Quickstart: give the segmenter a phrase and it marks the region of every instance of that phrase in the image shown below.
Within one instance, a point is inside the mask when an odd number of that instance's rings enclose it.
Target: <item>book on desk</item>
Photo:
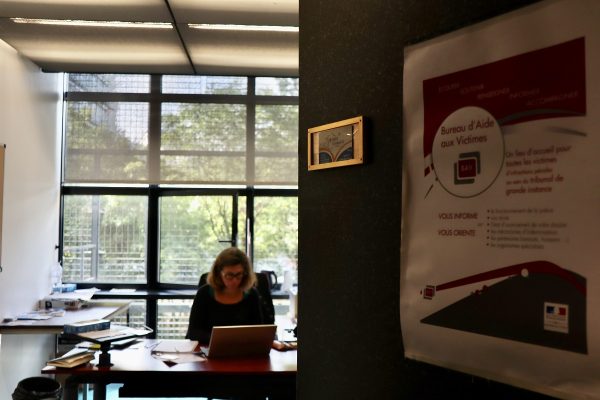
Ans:
[[[95,358],[95,351],[87,349],[75,348],[68,352],[62,356],[49,360],[46,364],[49,366],[53,366],[61,368],[71,368],[87,363]]]
[[[95,319],[93,320],[81,321],[68,324],[64,324],[63,332],[66,334],[78,334],[86,332],[95,331],[105,330],[110,329],[111,324],[110,320],[102,319]]]

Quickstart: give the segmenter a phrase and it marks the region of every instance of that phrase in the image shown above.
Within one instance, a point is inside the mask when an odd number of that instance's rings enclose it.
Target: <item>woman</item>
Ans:
[[[191,310],[186,338],[198,341],[202,343],[209,343],[213,326],[240,325],[252,325],[261,324],[263,319],[261,314],[260,299],[257,291],[254,287],[256,277],[250,265],[249,259],[244,252],[235,247],[231,247],[222,251],[217,257],[212,266],[207,278],[207,283],[199,288],[195,297]]]

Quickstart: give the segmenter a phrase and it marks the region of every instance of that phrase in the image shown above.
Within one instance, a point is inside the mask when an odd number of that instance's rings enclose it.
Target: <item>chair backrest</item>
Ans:
[[[269,277],[267,273],[258,272],[256,273],[257,281],[256,287],[259,294],[262,309],[263,319],[263,324],[273,324],[275,320],[275,314],[273,302],[271,293],[271,289]]]
[[[208,273],[203,273],[200,278],[199,280],[198,287],[200,287],[206,284],[207,283],[207,279]]]
[[[257,278],[256,287],[259,297],[264,324],[273,324],[275,320],[275,314],[273,302],[271,294],[271,288],[268,273],[262,272],[255,272]],[[198,285],[199,287],[206,284],[208,273],[203,273],[200,278]]]

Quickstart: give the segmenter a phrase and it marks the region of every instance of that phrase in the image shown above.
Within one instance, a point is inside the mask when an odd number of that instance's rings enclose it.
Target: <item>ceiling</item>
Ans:
[[[0,0],[0,38],[47,72],[146,73],[226,75],[298,76],[298,29],[272,29],[276,27],[298,27],[299,0]],[[137,22],[128,26],[103,26],[102,21]],[[164,23],[157,28],[144,27],[140,22]],[[255,30],[240,30],[244,26],[253,26]],[[189,24],[199,24],[201,29],[192,28]],[[209,24],[228,25],[218,27]]]

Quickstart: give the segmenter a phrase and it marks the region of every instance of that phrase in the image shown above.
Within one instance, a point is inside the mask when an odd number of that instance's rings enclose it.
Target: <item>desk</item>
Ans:
[[[95,383],[94,400],[104,400],[106,385],[112,383],[124,383],[120,394],[138,397],[188,397],[192,396],[203,397],[223,397],[239,395],[266,396],[294,400],[297,368],[297,351],[279,352],[272,349],[269,358],[207,360],[173,365],[169,366],[151,355],[151,350],[157,339],[144,339],[139,344],[123,350],[110,350],[112,367],[97,367],[98,358],[92,363],[70,369],[61,369],[53,367],[46,367],[41,370],[45,374],[66,375],[63,400],[76,400],[78,384]]]
[[[0,323],[0,334],[44,333],[57,334],[62,333],[64,325],[76,322],[97,319],[106,319],[127,311],[130,301],[88,301],[86,307],[76,310],[66,311],[63,317],[55,317],[45,320],[18,320],[7,323]]]

